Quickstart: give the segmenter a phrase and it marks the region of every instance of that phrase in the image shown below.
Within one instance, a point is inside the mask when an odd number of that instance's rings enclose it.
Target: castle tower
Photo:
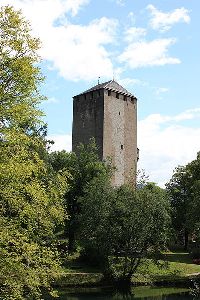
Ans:
[[[99,84],[84,92],[78,95],[73,97],[73,121],[72,144],[72,151],[76,152],[76,148],[80,142],[81,143],[85,144],[89,143],[90,138],[94,137],[98,148],[100,159],[105,159],[109,156],[112,160],[112,162],[116,169],[113,175],[113,185],[119,186],[125,183],[135,184],[138,154],[137,149],[137,98],[130,93],[115,81],[113,80],[100,84]]]

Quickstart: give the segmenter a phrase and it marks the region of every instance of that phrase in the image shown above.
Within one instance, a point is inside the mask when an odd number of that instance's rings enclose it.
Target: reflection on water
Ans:
[[[165,288],[141,287],[137,287],[132,289],[129,293],[124,294],[111,290],[93,288],[87,289],[67,289],[59,291],[59,300],[130,300],[134,299],[134,300],[138,299],[142,300],[199,300],[200,298],[192,296],[187,289],[175,288]]]

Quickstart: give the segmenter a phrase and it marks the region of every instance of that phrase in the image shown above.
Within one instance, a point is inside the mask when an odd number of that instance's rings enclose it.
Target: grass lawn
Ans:
[[[188,253],[182,252],[167,252],[163,254],[163,258],[156,263],[150,259],[143,260],[142,264],[139,267],[133,279],[134,281],[139,282],[144,280],[144,282],[159,281],[175,280],[180,278],[184,278],[190,276],[200,273],[200,265],[196,265],[192,263],[192,260]]]
[[[193,264],[191,259],[188,253],[182,252],[167,252],[163,254],[162,259],[155,263],[152,259],[147,259],[143,260],[136,273],[133,277],[133,282],[137,284],[141,284],[142,283],[147,284],[155,282],[173,282],[177,280],[191,276],[195,274],[200,273],[200,265]],[[90,286],[99,285],[103,277],[99,270],[95,268],[89,267],[79,262],[76,258],[71,258],[64,269],[63,277],[58,283],[58,285],[63,286]]]

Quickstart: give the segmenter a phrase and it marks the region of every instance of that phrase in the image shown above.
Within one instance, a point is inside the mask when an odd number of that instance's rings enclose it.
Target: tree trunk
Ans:
[[[65,235],[68,239],[68,249],[69,253],[73,253],[75,250],[75,231],[74,224],[73,220],[70,220],[68,224],[65,225]]]
[[[114,284],[118,290],[122,292],[125,291],[126,291],[126,292],[130,290],[131,286],[131,276],[123,276],[114,281]]]
[[[187,229],[185,229],[184,234],[184,249],[187,250],[188,250],[188,238],[189,234]]]

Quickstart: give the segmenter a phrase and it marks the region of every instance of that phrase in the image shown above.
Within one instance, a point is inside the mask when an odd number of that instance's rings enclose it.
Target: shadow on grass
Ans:
[[[78,260],[71,260],[73,261],[68,261],[65,263],[65,267],[71,271],[73,274],[73,272],[88,273],[101,273],[101,272],[98,267],[89,266],[85,263]]]
[[[170,252],[168,253],[163,254],[163,255],[162,259],[168,262],[176,262],[180,263],[193,264],[192,260],[189,254],[190,253],[184,252],[177,253]]]

